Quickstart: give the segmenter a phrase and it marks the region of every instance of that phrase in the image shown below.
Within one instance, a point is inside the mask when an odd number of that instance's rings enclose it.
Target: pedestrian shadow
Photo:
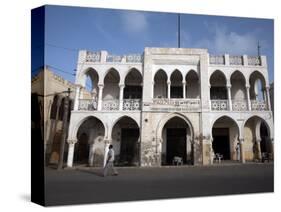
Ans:
[[[103,175],[102,171],[96,170],[92,170],[80,169],[76,169],[81,172],[95,175],[99,177],[103,177]]]

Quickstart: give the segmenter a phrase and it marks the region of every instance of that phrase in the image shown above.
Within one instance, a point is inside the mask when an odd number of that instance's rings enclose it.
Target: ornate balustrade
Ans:
[[[143,61],[143,55],[141,54],[137,54],[119,55],[114,55],[108,54],[106,53],[104,57],[105,59],[105,61],[100,61],[102,60],[102,56],[101,52],[96,52],[86,51],[86,56],[85,61],[88,62],[118,62],[135,63],[142,63]]]
[[[247,100],[237,100],[233,99],[232,102],[232,110],[235,111],[247,111],[248,109]]]
[[[175,99],[159,98],[155,98],[157,99],[153,99],[152,108],[154,110],[161,110],[174,111],[172,110],[179,111],[188,111],[199,110],[200,108],[200,99]]]
[[[243,65],[243,61],[242,56],[230,56],[229,59],[229,64],[232,65]]]
[[[126,62],[131,63],[131,62],[134,63],[142,63],[143,61],[143,55],[139,54],[129,54],[131,55],[126,55]]]
[[[210,55],[209,60],[209,62],[210,64],[223,65],[225,64],[225,61],[224,56],[220,56]]]
[[[261,65],[261,61],[259,56],[248,56],[248,65],[256,66],[260,66]]]
[[[123,102],[123,110],[129,111],[140,110],[141,110],[141,100],[139,99],[124,99]]]
[[[268,110],[268,108],[266,102],[262,100],[251,100],[251,109],[254,111],[263,111]]]
[[[96,101],[92,99],[79,99],[79,103],[78,110],[85,110],[92,111],[97,110],[97,101]]]
[[[211,110],[222,111],[230,110],[229,109],[229,101],[227,100],[211,100]]]
[[[108,111],[115,110],[119,110],[119,102],[118,98],[117,100],[113,99],[115,100],[103,100],[102,103],[102,110],[110,110]]]
[[[86,56],[86,62],[100,62],[101,57],[101,53],[99,52],[93,52],[87,51]]]
[[[217,55],[210,55],[209,58],[209,64],[214,65],[228,65],[228,62],[226,61],[229,61],[229,65],[234,65],[241,66],[245,65],[254,66],[261,66],[261,57],[257,56],[246,56],[245,61],[244,60],[243,56],[233,56],[223,55],[225,56]]]

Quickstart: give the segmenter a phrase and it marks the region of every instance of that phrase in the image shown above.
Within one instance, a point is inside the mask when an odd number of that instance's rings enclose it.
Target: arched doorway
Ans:
[[[264,77],[260,72],[256,71],[254,71],[250,76],[249,80],[250,86],[250,90],[251,108],[253,110],[258,110],[258,111],[262,110],[266,110],[268,109],[267,100],[266,85],[266,81]]]
[[[227,81],[225,76],[222,71],[218,70],[217,70],[211,75],[210,80],[210,85],[211,85],[210,89],[211,109],[214,110],[224,111],[229,109],[229,103],[228,99],[227,86],[226,88]]]
[[[167,84],[167,80],[168,78],[166,72],[164,70],[160,69],[161,70],[158,70],[154,77],[154,98],[166,98],[168,97],[167,90],[168,89]]]
[[[96,70],[92,68],[88,68],[85,72],[83,83],[86,90],[91,94],[93,98],[96,98],[98,94],[99,88],[98,89],[99,76]]]
[[[200,98],[200,84],[198,75],[194,70],[190,70],[186,75],[185,79],[186,81],[186,98],[190,99],[191,98]]]
[[[211,84],[210,92],[210,96],[211,100],[226,100],[227,98],[226,78],[222,71],[218,70],[217,70],[211,75],[210,80],[210,86]]]
[[[178,157],[182,159],[184,165],[185,164],[192,164],[193,160],[193,155],[191,141],[191,130],[189,126],[184,119],[181,118],[177,116],[175,116],[167,121],[164,126],[162,130],[162,153],[161,157],[162,165],[173,165],[173,164],[175,157]]]
[[[257,116],[253,116],[248,119],[245,123],[244,127],[244,131],[245,145],[249,147],[247,149],[245,152],[245,159],[250,161],[261,160],[263,155],[268,156],[268,154],[272,154],[270,135],[270,129],[265,121],[261,118]]]
[[[140,72],[137,69],[133,68],[134,69],[131,69],[125,78],[125,82],[124,95],[124,99],[141,99],[142,97],[142,76]]]
[[[80,164],[101,167],[103,166],[104,152],[105,146],[104,139],[105,129],[103,124],[98,118],[94,117],[89,117],[81,124],[78,130],[77,135],[77,142],[75,146],[74,157],[74,161],[73,159],[74,164],[78,165]]]
[[[173,98],[183,98],[183,78],[181,72],[179,70],[175,70],[171,75],[170,79],[171,83],[171,89],[170,93],[171,91],[170,97]]]
[[[214,154],[218,154],[221,155],[223,160],[238,160],[240,153],[241,152],[237,153],[235,148],[236,148],[238,142],[239,136],[239,129],[237,123],[231,118],[227,116],[223,116],[223,117],[218,118],[214,123],[212,127],[212,139],[213,137],[212,146]]]
[[[139,127],[135,120],[127,116],[123,116],[125,117],[120,118],[115,124],[112,130],[112,142],[116,157],[115,160],[116,164],[120,166],[135,166],[139,165],[139,135],[140,137]]]

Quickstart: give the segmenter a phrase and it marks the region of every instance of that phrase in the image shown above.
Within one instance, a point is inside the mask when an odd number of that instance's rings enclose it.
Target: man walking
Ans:
[[[236,148],[235,147],[236,153],[237,161],[240,161],[240,143],[237,143]]]
[[[107,173],[109,169],[113,169],[112,170],[114,174],[114,176],[117,176],[118,174],[117,170],[114,167],[114,160],[115,154],[113,149],[113,145],[111,145],[109,146],[109,150],[108,152],[105,166],[103,171],[103,175],[104,177],[107,176]]]

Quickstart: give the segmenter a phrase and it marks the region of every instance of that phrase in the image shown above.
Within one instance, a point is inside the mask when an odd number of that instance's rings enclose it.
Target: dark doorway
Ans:
[[[176,156],[180,157],[183,159],[183,163],[186,163],[186,128],[167,128],[167,140],[166,157],[166,161],[167,165],[171,165],[173,162],[173,158]]]
[[[212,131],[213,137],[213,139],[212,146],[215,154],[218,153],[222,155],[224,160],[230,160],[230,151],[229,134],[229,128],[213,128],[213,133]]]
[[[138,141],[137,143],[139,136],[139,129],[137,128],[123,128],[121,131],[121,140],[120,153],[119,164],[117,165],[126,166],[132,166],[137,165],[138,161]]]
[[[211,87],[210,92],[210,97],[212,100],[219,99],[227,99],[227,91],[226,87]]]
[[[81,164],[83,164],[88,163],[89,155],[89,149],[88,138],[87,134],[84,133],[80,135],[77,143],[77,147],[75,148],[74,159],[74,163]]]
[[[260,130],[261,142],[260,144],[261,148],[261,152],[263,153],[265,152],[270,153],[267,140],[268,138],[268,133],[266,125],[263,123],[261,123]]]
[[[183,98],[183,87],[181,86],[171,86],[171,98]]]
[[[124,99],[141,99],[142,97],[142,86],[132,86],[126,85],[124,89]]]

